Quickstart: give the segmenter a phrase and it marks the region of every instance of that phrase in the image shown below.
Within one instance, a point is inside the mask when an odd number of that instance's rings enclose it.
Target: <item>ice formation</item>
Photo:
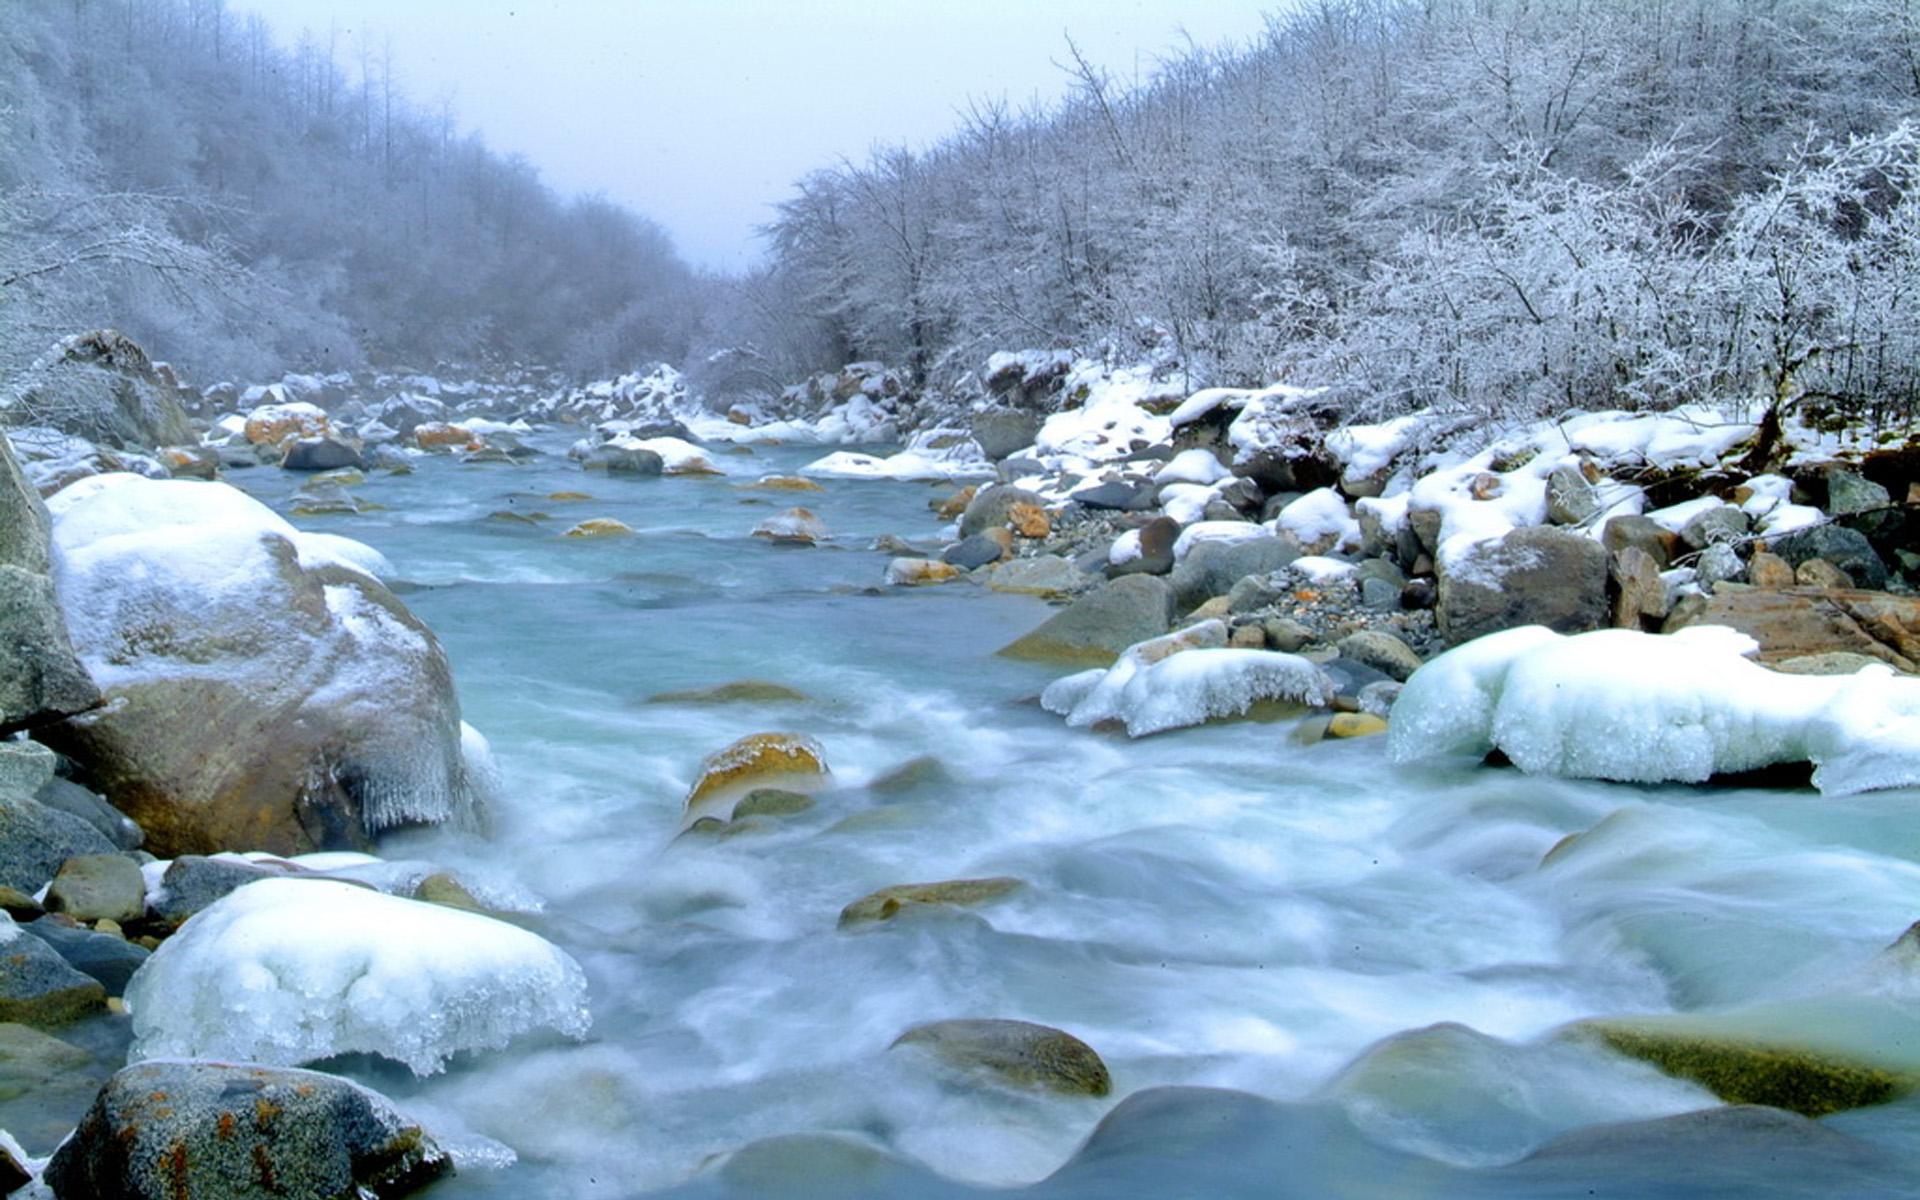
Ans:
[[[1400,763],[1439,755],[1499,751],[1526,772],[1633,782],[1692,782],[1781,763],[1812,762],[1816,787],[1830,796],[1920,783],[1920,682],[1877,665],[1843,676],[1804,676],[1774,672],[1745,657],[1757,648],[1750,637],[1720,626],[1693,626],[1668,636],[1613,629],[1568,636],[1531,625],[1483,637],[1443,654],[1416,672],[1394,705],[1389,733],[1389,754]]]
[[[193,917],[140,968],[127,988],[134,1036],[130,1060],[184,1056],[291,1066],[349,1053],[374,1053],[399,1061],[421,1075],[438,1072],[455,1052],[502,1047],[520,1033],[546,1027],[578,1039],[590,1026],[584,974],[570,956],[534,934],[495,919],[334,881],[285,878],[249,883]]]
[[[1040,700],[1046,710],[1064,716],[1070,727],[1087,727],[1109,721],[1121,721],[1132,738],[1202,723],[1215,718],[1238,716],[1262,700],[1285,700],[1321,706],[1332,699],[1332,685],[1318,666],[1299,656],[1269,651],[1226,648],[1227,632],[1224,622],[1213,620],[1129,647],[1111,668],[1089,670],[1059,679],[1045,689]]]

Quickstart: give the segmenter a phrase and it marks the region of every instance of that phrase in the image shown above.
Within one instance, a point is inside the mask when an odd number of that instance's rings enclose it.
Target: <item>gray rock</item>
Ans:
[[[1291,594],[1292,589],[1276,574],[1249,575],[1234,584],[1228,593],[1228,612],[1237,615],[1249,613],[1280,603]]]
[[[1272,522],[1285,507],[1305,494],[1297,491],[1282,491],[1268,495],[1261,506],[1261,522]]]
[[[1360,710],[1365,713],[1385,719],[1389,718],[1391,709],[1402,689],[1402,683],[1391,681],[1376,681],[1361,688],[1357,697]]]
[[[0,741],[0,794],[18,796],[32,796],[54,779],[58,760],[53,751],[37,742],[18,740],[14,741]]]
[[[593,448],[583,463],[584,470],[604,470],[610,473],[638,476],[660,476],[664,469],[664,459],[656,452],[648,449],[604,444]]]
[[[996,409],[972,415],[971,426],[974,439],[989,460],[997,462],[1033,444],[1041,424],[1037,414],[1019,410]]]
[[[1687,522],[1680,532],[1681,542],[1692,550],[1702,550],[1709,546],[1728,544],[1745,538],[1751,524],[1747,515],[1735,506],[1723,504],[1697,514]]]
[[[1203,510],[1203,519],[1210,521],[1241,521],[1246,519],[1242,511],[1223,499],[1215,498],[1207,503]]]
[[[1113,481],[1075,492],[1071,498],[1074,502],[1091,509],[1118,511],[1143,511],[1153,508],[1157,502],[1157,489],[1150,484]]]
[[[1837,525],[1820,525],[1769,540],[1769,549],[1797,568],[1809,559],[1822,558],[1840,568],[1857,586],[1872,590],[1884,589],[1888,579],[1888,569],[1866,537],[1857,531]]]
[[[352,445],[331,437],[299,439],[288,448],[281,464],[285,469],[303,471],[322,471],[350,467],[360,467],[364,465],[360,451]]]
[[[0,1021],[44,1028],[64,1025],[103,1008],[106,993],[99,982],[71,967],[50,945],[25,933],[10,917],[0,917]]]
[[[150,955],[148,950],[111,934],[60,924],[50,920],[37,920],[21,926],[23,932],[45,943],[73,968],[99,982],[109,996],[123,996],[128,980]]]
[[[420,1127],[404,1120],[383,1097],[342,1079],[309,1071],[207,1062],[149,1062],[127,1068],[113,1077],[47,1168],[45,1178],[59,1196],[128,1200],[244,1200],[289,1197],[329,1200],[358,1196],[386,1198],[408,1195],[453,1170],[450,1159]]]
[[[1527,624],[1540,624],[1566,634],[1604,627],[1610,618],[1606,586],[1608,571],[1608,551],[1591,539],[1553,526],[1518,528],[1497,541],[1484,543],[1467,551],[1465,559],[1440,577],[1436,622],[1450,646],[1490,633]]]
[[[1111,662],[1132,644],[1169,632],[1174,612],[1174,590],[1163,578],[1147,575],[1133,575],[1108,582],[1074,602],[1035,630],[1003,648],[999,653],[1010,657],[1103,665]]]
[[[1892,498],[1887,488],[1862,476],[1856,472],[1842,468],[1832,468],[1826,473],[1827,496],[1827,509],[1834,517],[1843,517],[1875,511],[1891,506]]]
[[[136,824],[114,809],[95,793],[65,778],[54,777],[47,780],[34,794],[35,799],[45,807],[79,817],[100,832],[121,850],[136,850],[144,843],[144,834]]]
[[[1292,654],[1316,640],[1313,631],[1301,622],[1289,617],[1275,617],[1265,620],[1262,624],[1268,648]]]
[[[1601,506],[1596,490],[1577,466],[1563,465],[1550,473],[1547,481],[1548,521],[1558,525],[1583,525],[1597,516]]]
[[[1648,554],[1654,561],[1658,570],[1665,570],[1670,567],[1678,544],[1677,536],[1649,518],[1637,515],[1623,515],[1610,518],[1603,527],[1602,543],[1609,552],[1617,552],[1629,546],[1637,548]]]
[[[1742,582],[1746,575],[1746,565],[1732,545],[1722,542],[1714,542],[1703,549],[1695,563],[1696,578],[1701,585],[1708,587],[1724,582]]]
[[[988,580],[988,587],[996,591],[1053,597],[1074,594],[1094,585],[1094,578],[1074,563],[1058,555],[1038,555],[1011,559],[998,566]]]
[[[1382,578],[1368,577],[1360,580],[1359,587],[1363,607],[1376,612],[1389,612],[1400,609],[1404,585],[1395,585]]]
[[[969,570],[997,562],[1001,559],[1005,551],[1000,543],[983,532],[966,538],[946,549],[942,556],[943,562]]]
[[[1359,662],[1380,672],[1396,682],[1403,682],[1423,665],[1421,657],[1400,638],[1383,630],[1362,630],[1342,639],[1336,644],[1342,658]]]
[[[1213,596],[1228,594],[1236,582],[1248,576],[1282,570],[1300,556],[1300,548],[1288,537],[1256,537],[1232,542],[1202,542],[1192,547],[1184,559],[1173,570],[1171,578],[1179,611],[1188,611]]]
[[[0,794],[0,884],[31,894],[47,884],[65,861],[79,855],[112,852],[115,848],[108,838],[81,818],[45,806],[24,797]]]
[[[1254,481],[1243,478],[1234,478],[1219,490],[1218,499],[1226,503],[1242,514],[1253,514],[1262,511],[1264,499],[1264,493]]]
[[[893,1046],[910,1045],[923,1047],[953,1065],[986,1070],[1011,1081],[1072,1095],[1105,1096],[1112,1089],[1109,1072],[1097,1053],[1077,1038],[1058,1029],[1022,1021],[969,1019],[939,1021],[914,1027],[898,1037]]]
[[[49,518],[36,489],[25,477],[6,438],[0,434],[0,627],[8,635],[0,640],[0,729],[17,727],[82,712],[98,704],[100,693],[73,653],[64,618],[49,575],[51,557]]]
[[[89,1106],[111,1071],[85,1050],[45,1032],[20,1024],[0,1024],[0,1126],[16,1137],[29,1153],[49,1154],[70,1131]],[[8,1193],[4,1180],[0,1178],[0,1196]]]
[[[1160,515],[1139,528],[1141,555],[1122,564],[1106,564],[1106,573],[1111,578],[1134,574],[1165,575],[1174,568],[1173,548],[1180,534],[1180,526],[1171,518]]]
[[[969,502],[960,519],[959,532],[963,539],[1008,525],[1010,509],[1016,504],[1043,505],[1042,498],[1028,490],[1002,484],[981,488]]]
[[[1824,559],[1812,558],[1800,564],[1795,571],[1795,586],[1830,590],[1852,588],[1852,582],[1846,573]]]
[[[145,884],[140,867],[131,859],[119,854],[96,854],[71,857],[61,867],[49,887],[45,905],[48,912],[65,913],[78,920],[90,922],[105,920],[124,923],[139,919],[146,911]]]
[[[154,917],[176,926],[241,886],[263,879],[279,877],[283,872],[241,861],[186,855],[173,860],[163,875],[161,887],[151,904]]]

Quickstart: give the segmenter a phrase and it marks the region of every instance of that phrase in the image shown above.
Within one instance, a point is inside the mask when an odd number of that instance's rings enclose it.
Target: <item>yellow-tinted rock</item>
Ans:
[[[704,704],[800,702],[811,700],[807,694],[785,685],[769,681],[748,679],[730,682],[708,688],[657,693],[646,700],[651,704]]]
[[[754,483],[743,485],[746,489],[757,490],[807,492],[821,492],[825,489],[819,484],[811,480],[796,476],[782,476],[777,475],[764,477]]]
[[[473,912],[487,911],[456,878],[444,871],[425,877],[417,886],[414,899],[443,906]]]
[[[978,486],[968,486],[946,497],[933,501],[931,506],[938,517],[948,520],[956,519],[961,516],[978,491]]]
[[[414,431],[415,442],[422,449],[453,449],[476,450],[484,447],[483,441],[466,429],[443,422],[431,422],[418,425]]]
[[[746,736],[703,760],[700,776],[689,793],[686,803],[690,811],[698,805],[772,780],[801,776],[820,776],[829,773],[822,750],[815,740],[805,735],[792,733],[762,733]]]
[[[1336,738],[1353,738],[1369,736],[1385,732],[1388,726],[1386,721],[1375,715],[1364,713],[1338,713],[1331,718],[1326,731],[1328,736]]]
[[[1645,1061],[1665,1073],[1700,1084],[1727,1103],[1768,1105],[1815,1118],[1841,1111],[1885,1103],[1913,1091],[1915,1076],[1815,1049],[1667,1028],[1650,1021],[1607,1020],[1581,1022],[1570,1029],[1572,1036],[1593,1038],[1620,1054]]]
[[[1045,538],[1051,533],[1051,518],[1045,509],[1030,503],[1016,502],[1008,509],[1008,523],[1014,533],[1023,538]]]
[[[629,535],[634,532],[631,528],[618,520],[609,518],[595,518],[581,522],[565,531],[563,536],[571,538],[592,538]]]
[[[1004,897],[1024,886],[1023,881],[1009,876],[932,883],[897,885],[881,889],[846,906],[839,916],[840,927],[846,927],[864,922],[889,920],[910,906],[947,906],[970,907]]]
[[[587,501],[593,498],[590,494],[576,491],[562,491],[548,494],[547,499],[554,502],[568,502]]]
[[[929,559],[896,558],[889,563],[886,573],[886,583],[896,586],[916,586],[943,583],[959,578],[963,573],[962,569],[954,565]]]
[[[893,1045],[920,1045],[954,1066],[986,1071],[1012,1082],[1071,1095],[1104,1096],[1111,1090],[1110,1073],[1094,1049],[1064,1031],[1023,1021],[963,1019],[939,1021],[915,1027],[898,1037]]]
[[[258,410],[259,415],[249,417],[245,424],[244,435],[250,444],[280,445],[291,439],[326,437],[331,433],[331,425],[324,413],[310,411],[290,405],[277,405]]]
[[[803,507],[795,507],[762,521],[752,532],[752,536],[768,540],[780,545],[811,546],[826,536],[825,526],[814,513]]]

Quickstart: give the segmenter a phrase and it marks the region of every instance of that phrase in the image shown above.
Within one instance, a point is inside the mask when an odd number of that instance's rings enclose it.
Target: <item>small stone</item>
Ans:
[[[1383,630],[1367,630],[1354,633],[1340,640],[1336,645],[1341,656],[1378,671],[1396,682],[1403,682],[1423,665],[1421,657],[1400,638]]]
[[[1892,506],[1892,497],[1887,488],[1853,471],[1835,467],[1826,473],[1827,497],[1827,509],[1834,517],[1844,517],[1875,511]]]
[[[1777,590],[1793,587],[1797,582],[1794,568],[1784,559],[1775,554],[1765,551],[1756,551],[1747,563],[1747,582],[1757,588]]]
[[[1806,675],[1848,675],[1881,661],[1863,654],[1846,651],[1832,651],[1788,658],[1769,664],[1771,668],[1782,673]]]
[[[846,906],[840,914],[839,925],[843,928],[866,922],[886,921],[915,906],[928,907],[937,906],[972,907],[1001,898],[1025,887],[1023,881],[1008,876],[921,884],[896,885],[878,890]]]
[[[749,679],[730,682],[707,688],[656,693],[647,699],[647,704],[714,705],[741,703],[804,703],[811,699],[806,693],[779,683],[762,680]]]
[[[1769,549],[1796,567],[1811,558],[1823,558],[1847,574],[1855,586],[1872,590],[1884,589],[1888,578],[1887,568],[1864,535],[1855,530],[1835,525],[1819,525],[1770,540]]]
[[[51,948],[71,967],[98,982],[111,998],[122,995],[131,977],[148,958],[148,950],[99,929],[91,930],[63,925],[50,918],[36,921],[21,927],[24,934],[37,938]]]
[[[748,785],[775,778],[825,776],[828,772],[821,746],[809,736],[791,733],[760,733],[742,738],[703,760],[700,775],[688,795],[686,805],[689,812],[703,804],[736,792],[744,793]]]
[[[1262,622],[1267,645],[1272,649],[1293,654],[1316,639],[1313,631],[1302,623],[1290,617],[1274,617]]]
[[[1264,628],[1260,624],[1248,623],[1235,626],[1229,631],[1228,646],[1232,648],[1261,650],[1266,648],[1266,636]]]
[[[1173,549],[1181,532],[1179,524],[1170,517],[1160,516],[1150,520],[1139,528],[1140,556],[1123,563],[1106,565],[1106,574],[1113,578],[1131,574],[1165,575],[1174,568]]]
[[[593,518],[581,522],[565,531],[563,537],[581,539],[599,538],[631,535],[634,531],[622,521],[610,518]]]
[[[1390,681],[1375,681],[1361,688],[1357,697],[1359,711],[1385,720],[1403,688],[1401,683]]]
[[[421,880],[415,890],[414,899],[468,912],[483,913],[488,910],[474,898],[470,891],[450,873],[437,872]]]
[[[1088,575],[1067,559],[1057,555],[1039,555],[1012,559],[1002,562],[988,579],[988,587],[995,591],[1051,597],[1070,595],[1091,587],[1096,577]]]
[[[162,877],[161,886],[153,901],[152,914],[167,925],[178,926],[190,917],[241,886],[263,879],[278,877],[283,872],[259,865],[222,858],[182,855],[172,860]]]
[[[1253,612],[1279,604],[1291,595],[1292,590],[1275,574],[1247,576],[1234,584],[1227,596],[1227,611],[1232,614],[1243,614]]]
[[[68,1024],[101,1009],[105,1003],[105,992],[100,983],[72,967],[50,945],[24,932],[8,918],[0,924],[0,1021],[47,1028]]]
[[[1188,616],[1188,621],[1197,622],[1225,618],[1233,613],[1232,601],[1230,597],[1213,597],[1195,608]]]
[[[890,586],[920,586],[947,582],[961,577],[964,573],[961,567],[949,563],[919,558],[894,558],[889,562],[884,580]]]
[[[810,547],[826,537],[826,530],[823,522],[811,511],[803,507],[794,507],[762,522],[752,531],[752,536],[770,541],[777,545]]]
[[[777,788],[759,788],[747,793],[734,808],[732,819],[737,821],[755,817],[780,816],[794,815],[812,808],[814,804],[813,798],[803,793]]]
[[[23,923],[36,919],[44,914],[42,906],[29,895],[12,887],[0,886],[0,911],[12,918]]]
[[[51,749],[33,741],[0,741],[0,794],[31,797],[55,777],[57,758]]]
[[[1330,718],[1325,733],[1330,737],[1344,739],[1364,737],[1385,732],[1388,726],[1387,722],[1378,716],[1363,712],[1337,713]]]
[[[943,497],[937,497],[929,502],[929,506],[936,515],[945,520],[950,520],[961,517],[979,490],[977,486],[970,486]]]
[[[960,520],[959,532],[962,538],[968,538],[992,528],[1004,527],[1008,524],[1011,508],[1016,504],[1039,505],[1043,503],[1042,498],[1030,491],[1008,485],[997,485],[978,491],[969,501]]]
[[[942,561],[964,570],[971,570],[1000,561],[1006,554],[1006,549],[988,533],[981,533],[966,538],[947,549],[942,556]]]
[[[823,486],[811,480],[797,476],[772,475],[763,477],[752,484],[744,485],[747,489],[794,492],[824,492]]]
[[[1082,1041],[1060,1030],[1027,1022],[1006,1020],[947,1020],[914,1027],[895,1040],[893,1046],[912,1045],[923,1047],[955,1066],[983,1069],[1013,1082],[1073,1095],[1103,1096],[1111,1092],[1111,1076],[1098,1054]]]
[[[1628,546],[1638,547],[1652,557],[1659,570],[1664,571],[1670,567],[1678,545],[1678,536],[1649,518],[1637,515],[1622,515],[1610,518],[1603,527],[1602,540],[1607,550],[1614,553]]]
[[[1749,519],[1743,511],[1733,505],[1721,504],[1699,513],[1690,519],[1680,531],[1680,539],[1689,549],[1702,550],[1711,545],[1732,543],[1745,537],[1749,528]]]
[[[1794,579],[1796,586],[1825,589],[1844,589],[1854,587],[1853,580],[1838,567],[1823,558],[1809,558],[1794,569]]]
[[[1714,542],[1703,548],[1695,562],[1694,569],[1697,581],[1703,586],[1710,588],[1720,583],[1744,581],[1746,566],[1730,543]]]
[[[1367,577],[1360,581],[1361,604],[1371,612],[1391,612],[1400,608],[1405,585],[1393,583],[1383,578]]]
[[[1578,467],[1568,464],[1557,468],[1549,474],[1547,482],[1548,520],[1558,525],[1582,525],[1593,519],[1601,509],[1598,495],[1593,485]]]
[[[139,919],[145,912],[145,883],[140,867],[130,859],[118,854],[96,854],[71,858],[64,863],[49,887],[45,906],[49,911],[66,913],[81,921],[129,921]]]
[[[1651,555],[1638,546],[1630,545],[1612,553],[1609,562],[1610,574],[1616,588],[1613,623],[1616,627],[1639,630],[1649,621],[1662,621],[1668,613],[1666,587],[1657,564]]]
[[[1046,509],[1034,504],[1016,502],[1008,507],[1008,519],[1011,530],[1020,537],[1034,539],[1048,537],[1051,532],[1051,519]]]
[[[1128,575],[1104,584],[1074,601],[1035,630],[1002,648],[999,653],[1010,657],[1107,665],[1129,646],[1166,633],[1172,627],[1174,591],[1165,579],[1147,575]]]
[[[559,491],[548,494],[547,500],[560,503],[588,501],[594,498],[590,494],[577,491]]]

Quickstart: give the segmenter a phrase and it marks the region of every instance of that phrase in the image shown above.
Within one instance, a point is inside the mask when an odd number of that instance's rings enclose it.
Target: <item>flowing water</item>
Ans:
[[[533,1040],[421,1082],[371,1060],[340,1064],[440,1127],[514,1146],[519,1167],[463,1172],[435,1197],[619,1197],[672,1189],[713,1196],[802,1186],[926,1195],[1033,1184],[1063,1167],[1117,1101],[1158,1084],[1238,1089],[1277,1103],[1193,1091],[1134,1106],[1068,1168],[1035,1190],[1050,1195],[1646,1195],[1709,1160],[1720,1173],[1672,1194],[1884,1194],[1887,1159],[1920,1148],[1920,1109],[1904,1101],[1826,1120],[1862,1142],[1765,1129],[1619,1150],[1603,1139],[1510,1168],[1560,1133],[1707,1107],[1708,1093],[1577,1042],[1538,1039],[1582,1016],[1773,1004],[1774,1019],[1903,1061],[1920,1059],[1907,968],[1877,956],[1920,912],[1920,828],[1911,791],[1827,801],[1808,791],[1620,787],[1535,778],[1465,763],[1415,771],[1387,765],[1379,739],[1299,746],[1287,722],[1232,722],[1144,739],[1069,730],[1030,701],[1056,671],[991,654],[1048,615],[1042,602],[965,585],[882,591],[875,535],[933,536],[926,485],[844,481],[799,497],[736,486],[814,457],[809,448],[721,456],[730,478],[606,479],[552,456],[519,468],[426,459],[410,477],[375,475],[355,491],[383,511],[295,521],[364,540],[391,558],[398,587],[450,652],[466,717],[490,738],[504,780],[492,839],[412,834],[390,852],[439,859],[497,890],[544,903],[534,925],[578,958],[591,979],[594,1032],[586,1044]],[[1114,1074],[1111,1098],[1066,1098],[982,1082],[889,1044],[910,1025],[947,1017],[1010,1017],[1062,1027],[1096,1047]],[[812,809],[731,836],[681,835],[685,796],[704,755],[747,733],[805,731],[823,744],[835,784]],[[996,904],[839,930],[841,906],[888,884],[1009,875],[1030,885]],[[777,681],[807,694],[804,703],[650,704],[654,694],[744,679]],[[756,522],[798,500],[823,516],[834,543],[791,550],[747,536]],[[298,478],[264,468],[232,479],[282,510]],[[585,541],[558,534],[586,516],[619,517],[636,536]],[[702,1167],[756,1140],[794,1134],[739,1157],[722,1172]],[[490,515],[550,513],[530,524]]]

